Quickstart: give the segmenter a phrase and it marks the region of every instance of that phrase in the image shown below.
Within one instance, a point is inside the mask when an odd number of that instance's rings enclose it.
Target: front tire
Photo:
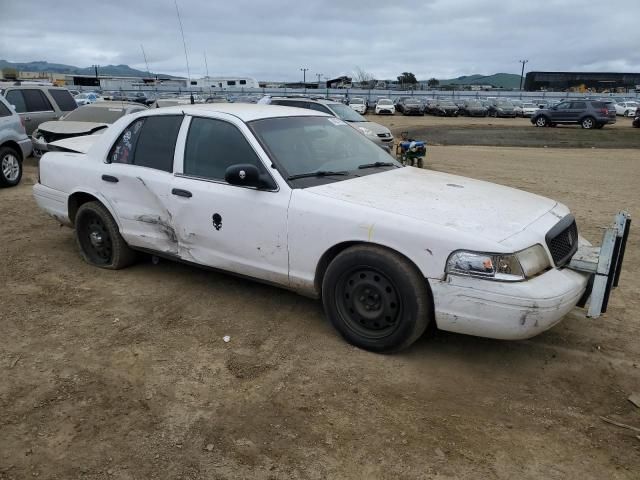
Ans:
[[[10,187],[18,185],[22,177],[23,170],[20,156],[13,148],[5,146],[5,147],[0,148],[0,187]]]
[[[392,352],[408,347],[424,333],[432,318],[432,299],[425,279],[416,268],[401,256],[382,247],[369,245],[359,245],[347,249],[336,256],[329,266],[324,277],[322,287],[322,295],[325,312],[332,324],[347,341],[360,348],[376,352]]]
[[[536,127],[546,127],[548,123],[547,119],[545,116],[541,116],[537,118],[535,122]]]
[[[596,123],[594,118],[592,117],[585,117],[581,122],[581,127],[584,129],[592,129],[596,127]]]
[[[89,264],[102,268],[114,270],[121,269],[131,264],[135,261],[136,254],[127,244],[120,234],[117,224],[107,209],[100,202],[85,202],[78,210],[75,220],[75,238],[82,257]]]

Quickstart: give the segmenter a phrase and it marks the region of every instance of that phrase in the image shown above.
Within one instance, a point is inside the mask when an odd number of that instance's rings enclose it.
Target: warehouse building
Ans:
[[[578,91],[609,92],[626,92],[640,90],[640,73],[589,72],[550,72],[532,71],[527,73],[524,86],[525,91],[567,91],[571,90]]]

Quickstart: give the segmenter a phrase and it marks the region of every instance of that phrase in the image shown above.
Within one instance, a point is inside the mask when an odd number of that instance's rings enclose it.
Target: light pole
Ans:
[[[523,64],[522,65],[521,75],[520,84],[520,91],[522,92],[522,85],[524,77],[524,74],[525,64],[529,62],[529,60],[525,59],[521,60],[519,60],[519,63]],[[520,94],[522,95],[522,93]]]
[[[301,70],[303,73],[303,77],[304,93],[306,93],[306,71],[310,70],[308,69],[310,68],[300,68],[300,72]]]
[[[318,88],[320,88],[321,82],[321,78],[323,74],[321,73],[317,73],[316,75],[318,78]]]

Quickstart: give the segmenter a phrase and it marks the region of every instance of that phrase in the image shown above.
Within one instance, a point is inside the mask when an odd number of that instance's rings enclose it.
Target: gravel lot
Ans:
[[[640,257],[638,225],[632,228],[620,288],[614,294],[605,318],[588,320],[580,309],[571,313],[556,328],[526,342],[502,342],[440,332],[398,355],[376,355],[350,347],[329,327],[319,303],[282,290],[166,261],[154,266],[148,260],[121,271],[105,271],[85,265],[76,252],[71,229],[61,228],[37,209],[30,193],[37,172],[31,161],[18,188],[0,190],[0,306],[0,479],[224,479],[245,478],[268,479],[639,479],[640,441],[638,433],[602,422],[602,415],[640,428],[640,411],[626,399],[633,392],[640,392]],[[618,209],[625,208],[640,219],[640,150],[543,149],[431,146],[428,167],[518,187],[555,198],[571,206],[583,235],[595,242]]]

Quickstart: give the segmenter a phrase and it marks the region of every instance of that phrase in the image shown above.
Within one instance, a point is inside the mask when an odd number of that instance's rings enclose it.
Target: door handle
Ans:
[[[25,116],[24,120],[27,121],[31,121],[31,117],[29,116]]]
[[[192,193],[189,191],[181,189],[173,188],[172,190],[172,194],[175,195],[183,197],[190,198],[192,197]]]
[[[107,182],[114,183],[118,183],[119,179],[117,177],[109,175],[102,175],[102,180]]]

